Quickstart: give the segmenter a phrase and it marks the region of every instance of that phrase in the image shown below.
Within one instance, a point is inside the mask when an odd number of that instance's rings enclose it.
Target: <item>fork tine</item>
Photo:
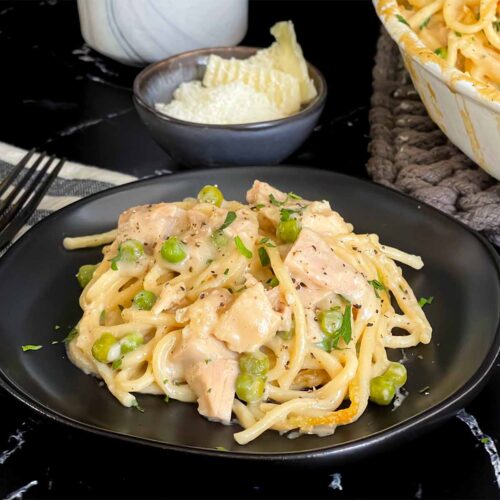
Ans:
[[[30,185],[26,188],[24,192],[15,203],[7,207],[3,213],[0,213],[0,231],[4,229],[7,225],[16,215],[30,197],[36,190],[38,185],[39,185],[55,159],[53,154],[44,165],[37,173]]]
[[[63,158],[58,162],[56,166],[45,180],[36,187],[32,197],[25,206],[21,209],[17,215],[12,221],[4,230],[0,232],[0,250],[2,250],[12,239],[23,226],[35,210],[43,197],[59,173],[66,160]]]
[[[46,156],[46,152],[42,152],[33,164],[21,179],[4,201],[0,202],[0,213],[12,203],[21,191],[22,189],[31,178],[36,171],[38,167]]]
[[[19,174],[32,157],[36,150],[37,149],[33,148],[23,157],[12,171],[4,178],[0,184],[0,197],[3,195],[17,175]]]

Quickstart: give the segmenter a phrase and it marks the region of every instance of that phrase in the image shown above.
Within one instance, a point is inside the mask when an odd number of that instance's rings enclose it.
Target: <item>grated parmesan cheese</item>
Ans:
[[[250,86],[238,81],[210,88],[204,87],[200,81],[193,81],[181,84],[174,92],[174,99],[167,104],[156,103],[155,107],[160,112],[172,117],[186,121],[207,124],[218,124],[222,125],[250,123],[284,118],[286,115],[275,106],[264,92],[259,92]]]

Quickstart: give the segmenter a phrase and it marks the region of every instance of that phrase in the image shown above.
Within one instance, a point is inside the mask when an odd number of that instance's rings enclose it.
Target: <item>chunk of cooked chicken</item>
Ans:
[[[152,313],[156,315],[159,314],[163,311],[167,311],[174,307],[181,304],[186,295],[186,287],[184,282],[180,282],[176,284],[172,285],[168,282],[163,285],[163,286],[159,296],[152,309]]]
[[[291,307],[287,304],[285,299],[281,292],[280,288],[277,286],[266,291],[266,294],[273,308],[273,310],[277,312],[280,318],[280,321],[277,326],[277,331],[290,331],[293,326],[292,312]]]
[[[204,338],[212,333],[219,319],[219,311],[232,301],[233,297],[229,291],[224,288],[209,290],[211,291],[201,293],[199,298],[191,305],[182,309],[177,310],[176,315],[176,321],[182,324],[188,322],[187,328],[192,336],[193,335]]]
[[[208,292],[203,292],[198,300],[191,305],[176,312],[176,321],[187,324],[183,329],[180,344],[173,353],[169,361],[169,375],[174,379],[185,379],[198,398],[199,412],[206,417],[228,423],[230,419],[235,389],[235,380],[238,373],[237,354],[229,350],[223,342],[217,339],[211,334],[220,318],[218,313],[232,298],[231,294],[225,289],[215,289]]]
[[[240,353],[253,351],[257,349],[275,335],[280,321],[280,316],[273,308],[267,296],[263,285],[260,282],[242,292],[222,315],[214,331],[215,336],[226,343],[231,350]]]
[[[265,218],[276,226],[279,224],[281,215],[280,210],[284,208],[297,211],[294,216],[299,220],[302,227],[311,229],[318,233],[332,234],[333,235],[351,232],[354,227],[350,224],[345,222],[343,218],[336,212],[331,209],[330,204],[326,201],[316,201],[312,202],[304,199],[296,199],[274,188],[265,182],[255,181],[252,187],[247,193],[247,200],[250,204],[257,205],[257,204],[264,205],[259,211],[259,216]],[[271,195],[282,205],[278,206],[271,202]]]
[[[297,288],[302,299],[307,306],[325,299],[332,292],[341,295],[354,305],[363,305],[363,309],[359,313],[364,314],[364,309],[371,309],[376,301],[374,291],[367,281],[364,276],[347,263],[340,259],[320,235],[304,227],[290,250],[284,262],[297,284]]]
[[[127,210],[120,215],[118,223],[118,232],[116,241],[121,242],[130,239],[136,239],[145,245],[146,249],[153,246],[157,241],[165,239],[169,236],[184,231],[188,225],[188,217],[186,211],[170,203],[159,203],[134,207]]]
[[[191,388],[197,396],[198,408],[199,413],[205,416],[211,420],[219,421],[226,424],[230,423],[235,391],[235,384],[239,369],[237,360],[219,358],[214,360],[209,359],[197,363],[189,368],[186,372],[186,380]]]
[[[317,233],[332,234],[330,235],[344,234],[352,231],[354,227],[350,224],[345,222],[343,218],[336,212],[331,209],[330,204],[326,201],[316,201],[308,203],[308,204],[299,217],[300,222],[303,227],[310,229]]]

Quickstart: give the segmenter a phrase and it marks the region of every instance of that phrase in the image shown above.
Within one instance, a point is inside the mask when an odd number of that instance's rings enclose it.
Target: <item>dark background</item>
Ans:
[[[40,417],[0,390],[0,496],[5,496],[34,480],[39,482],[27,491],[23,498],[324,498],[498,498],[500,494],[485,447],[471,433],[464,423],[455,418],[417,440],[409,436],[407,443],[386,453],[351,464],[333,463],[325,469],[295,468],[189,457],[100,437],[65,427]],[[84,62],[75,51],[82,48],[76,5],[73,1],[0,1],[0,53],[2,57],[0,140],[25,148],[42,147],[72,160],[141,176],[179,169],[156,145],[139,120],[132,105],[130,88],[137,69],[125,67],[91,52],[98,62]],[[242,44],[267,47],[270,43],[269,27],[278,20],[293,19],[305,56],[325,74],[329,87],[329,98],[319,126],[310,138],[287,163],[315,165],[365,178],[368,139],[368,113],[371,90],[371,71],[379,25],[370,2],[361,0],[331,1],[298,0],[294,1],[250,0],[249,33]],[[500,437],[500,380],[498,366],[494,377],[482,393],[467,410],[476,417],[485,433],[495,438]],[[329,488],[332,474],[340,474],[342,490]],[[12,454],[2,455],[1,450],[11,450],[19,446]]]

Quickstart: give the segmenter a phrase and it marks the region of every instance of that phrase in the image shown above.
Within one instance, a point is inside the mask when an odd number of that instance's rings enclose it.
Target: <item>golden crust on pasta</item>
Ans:
[[[451,65],[479,80],[493,85],[500,89],[500,3],[496,0],[397,0],[403,15],[412,29],[416,32],[427,47],[442,57]]]
[[[332,434],[337,426],[355,422],[365,410],[373,393],[373,381],[385,376],[391,366],[386,349],[404,348],[430,342],[432,330],[396,260],[419,270],[423,265],[421,258],[381,244],[375,234],[355,234],[352,227],[324,201],[307,201],[292,193],[285,193],[257,180],[247,194],[247,204],[224,200],[216,186],[206,186],[195,199],[130,208],[120,216],[117,231],[105,235],[101,241],[110,243],[103,250],[104,257],[87,281],[79,301],[84,314],[77,326],[78,334],[68,345],[69,359],[86,373],[102,378],[112,394],[126,407],[137,406],[136,393],[158,395],[188,403],[196,403],[202,416],[228,424],[234,415],[244,429],[234,435],[238,444],[246,444],[268,429],[320,434]],[[69,241],[70,246],[82,247],[86,240]],[[100,238],[94,234],[87,242],[92,246]]]

